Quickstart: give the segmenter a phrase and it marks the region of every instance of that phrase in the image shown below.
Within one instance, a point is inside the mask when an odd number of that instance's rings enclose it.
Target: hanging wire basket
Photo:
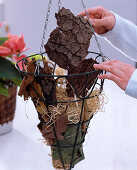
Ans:
[[[79,62],[79,66],[77,67],[71,65],[71,68],[67,69],[66,64],[66,60],[64,58],[66,54],[65,50],[62,57],[64,64],[65,62],[65,67],[59,68],[56,64],[60,65],[57,60],[61,61],[60,54],[60,49],[54,51],[55,47],[50,44],[54,41],[58,47],[58,39],[56,43],[53,37],[58,37],[61,32],[63,41],[64,32],[60,30],[60,26],[55,30],[51,33],[49,43],[45,47],[47,53],[47,57],[53,61],[48,60],[44,57],[45,53],[41,53],[44,45],[45,36],[49,19],[50,11],[52,3],[52,0],[49,0],[45,23],[43,33],[42,41],[39,54],[35,54],[22,59],[17,62],[16,67],[21,73],[23,78],[19,93],[20,96],[24,96],[25,100],[31,97],[37,111],[40,122],[38,125],[38,127],[46,141],[47,145],[51,146],[52,159],[54,168],[59,169],[70,170],[80,161],[84,159],[83,147],[83,143],[85,139],[90,121],[96,112],[97,113],[99,111],[102,104],[101,101],[101,93],[103,89],[104,80],[98,80],[98,75],[106,73],[101,70],[96,70],[93,68],[93,64],[103,62],[107,59],[103,54],[97,37],[91,24],[89,20],[89,16],[84,5],[83,0],[81,0],[82,4],[88,18],[88,21],[82,19],[76,23],[83,22],[82,26],[85,28],[86,24],[89,30],[85,33],[83,37],[86,37],[86,41],[83,42],[81,38],[81,33],[79,36],[80,45],[79,48],[80,49],[79,56],[82,56],[83,52],[82,50],[85,50],[84,57]],[[86,48],[87,49],[92,34],[94,34],[97,45],[99,49],[99,53],[95,52],[88,52],[88,57],[89,58],[85,59],[87,52],[85,49],[85,44],[88,44]],[[68,46],[68,38],[67,40],[60,42],[62,46],[68,47],[68,51],[75,49],[70,49],[70,46],[75,47],[71,44]],[[66,18],[68,14],[70,19],[74,18],[73,14],[68,10],[64,8],[62,11],[63,16],[66,10]],[[61,10],[61,2],[62,1],[58,0],[59,15],[57,17],[61,22],[60,18],[63,19],[60,12]],[[73,30],[73,37],[80,31],[78,26],[74,33],[74,29]],[[72,24],[66,24],[63,28],[67,31],[67,27]],[[65,32],[66,37],[69,38],[69,32]],[[67,62],[73,60],[73,55]],[[35,57],[39,55],[40,56],[38,60]],[[84,47],[81,46],[82,42]],[[75,42],[76,47],[77,49],[77,45]],[[49,52],[51,51],[55,54]],[[64,21],[66,21],[65,17]],[[75,65],[74,60],[73,63]]]
[[[34,58],[38,54],[34,54],[18,61],[16,67],[21,73],[24,81],[21,86],[23,86],[22,90],[19,95],[25,95],[25,90],[31,98],[36,108],[40,122],[38,126],[39,129],[46,140],[47,144],[51,146],[53,164],[56,169],[60,169],[69,170],[73,168],[75,164],[84,159],[83,146],[83,142],[85,141],[85,137],[90,121],[95,113],[98,111],[99,104],[99,97],[103,89],[104,80],[98,80],[97,76],[104,73],[100,70],[93,70],[89,72],[83,73],[66,75],[64,74],[60,75],[56,72],[55,63],[51,62],[51,63],[42,57],[44,54],[39,54],[42,58],[41,61],[47,64],[48,67],[49,62],[52,67],[51,71],[47,74],[41,72],[42,68],[40,65],[39,73],[36,71],[37,67],[36,62]],[[93,65],[98,59],[102,59],[101,54],[94,52],[90,52],[88,53],[96,56]],[[31,71],[27,71],[29,64],[27,63],[31,63],[32,67]],[[22,65],[23,70],[20,69],[19,65]],[[27,67],[25,72],[25,66]]]

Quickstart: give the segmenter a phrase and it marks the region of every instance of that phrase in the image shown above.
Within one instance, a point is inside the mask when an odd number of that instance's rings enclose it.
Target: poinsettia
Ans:
[[[6,49],[10,50],[10,54],[12,55],[17,54],[15,55],[19,55],[28,49],[24,47],[26,46],[25,45],[23,33],[19,38],[19,36],[8,34],[9,39],[3,43],[5,44],[1,45],[5,48],[8,48]]]
[[[26,57],[27,56],[22,53],[28,49],[24,47],[26,46],[24,39],[23,33],[21,36],[13,35],[9,33],[7,36],[8,37],[0,37],[0,94],[7,96],[8,94],[8,88],[11,86],[17,85],[19,86],[21,82],[21,77],[19,72],[15,67],[15,63],[21,59]],[[21,62],[20,62],[19,66],[21,70],[23,70]],[[5,23],[0,23],[0,28],[3,24]]]
[[[0,56],[4,56],[2,57],[6,56],[10,56],[11,54],[11,50],[6,47],[2,46],[0,46]]]

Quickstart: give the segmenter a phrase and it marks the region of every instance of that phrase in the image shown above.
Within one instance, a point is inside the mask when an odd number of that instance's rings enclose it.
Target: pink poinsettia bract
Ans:
[[[19,36],[15,36],[15,35],[8,34],[9,39],[7,41],[6,40],[2,46],[7,48],[10,49],[11,52],[9,53],[13,55],[15,54],[18,55],[22,53],[28,49],[24,47],[26,46],[25,45],[23,33],[19,38]]]

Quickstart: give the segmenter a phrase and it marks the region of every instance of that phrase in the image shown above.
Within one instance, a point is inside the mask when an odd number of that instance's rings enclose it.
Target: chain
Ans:
[[[60,11],[61,7],[61,0],[58,0],[58,11]]]
[[[89,17],[89,14],[86,9],[87,9],[85,4],[84,4],[83,0],[81,0],[82,5],[85,11],[86,17],[87,15],[88,20],[91,24],[89,25],[91,25],[91,29],[94,35],[97,45],[103,60],[104,62],[104,57],[103,53],[101,49],[101,45],[99,43],[98,38],[92,25],[92,23]]]
[[[45,37],[47,29],[47,27],[49,19],[50,13],[52,2],[52,0],[49,0],[48,6],[48,10],[47,11],[45,23],[43,31],[42,41],[40,49],[40,54],[42,54],[42,52],[44,45]]]
[[[40,53],[43,57],[42,51],[44,46],[45,37],[47,29],[47,27],[49,19],[50,11],[52,3],[52,0],[49,0],[47,14],[46,13],[46,18],[44,27],[43,32],[42,40],[40,48]],[[35,74],[35,75],[40,73],[40,70],[39,70],[41,62],[39,58],[36,62],[36,66],[34,74]]]

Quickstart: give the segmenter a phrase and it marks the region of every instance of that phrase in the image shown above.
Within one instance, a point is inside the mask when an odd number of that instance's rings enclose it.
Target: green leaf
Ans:
[[[8,89],[5,88],[2,84],[1,82],[0,84],[0,94],[6,96],[8,96]]]
[[[0,37],[0,45],[2,45],[5,41],[9,39],[8,37]]]
[[[20,85],[22,81],[23,80],[16,79],[12,79],[13,83],[17,85],[17,86],[21,86]]]
[[[21,76],[19,72],[15,67],[14,64],[13,64],[8,60],[2,57],[0,57],[0,78],[5,79],[11,80],[17,84],[18,86],[19,82],[19,81],[23,80],[21,78]]]

